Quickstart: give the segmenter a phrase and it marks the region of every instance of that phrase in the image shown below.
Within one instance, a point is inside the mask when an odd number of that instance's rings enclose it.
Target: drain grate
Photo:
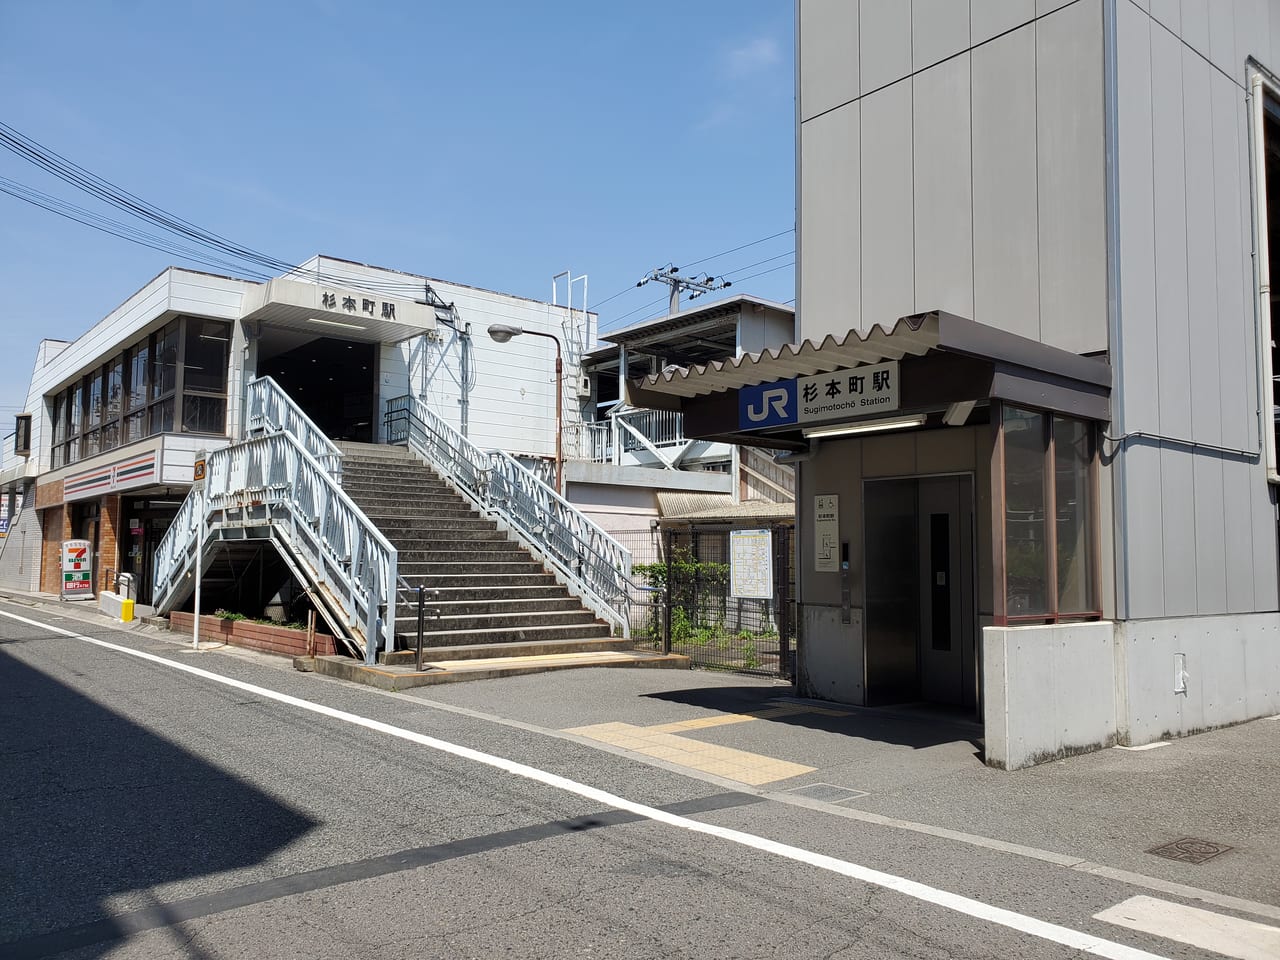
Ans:
[[[1202,864],[1235,848],[1230,846],[1198,838],[1185,837],[1180,839],[1148,850],[1146,852],[1170,859],[1191,864]]]
[[[868,792],[848,788],[826,783],[815,783],[791,789],[786,792],[822,802],[837,803],[868,796]]]

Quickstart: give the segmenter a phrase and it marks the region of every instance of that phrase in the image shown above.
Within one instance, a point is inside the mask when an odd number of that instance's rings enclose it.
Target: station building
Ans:
[[[165,270],[74,341],[46,340],[40,343],[19,428],[0,465],[0,495],[24,503],[0,547],[0,585],[53,593],[60,591],[60,544],[67,539],[87,539],[93,546],[93,591],[108,589],[116,572],[134,573],[139,602],[150,601],[152,556],[192,483],[197,453],[217,449],[242,434],[246,384],[257,377],[271,376],[326,436],[336,440],[377,443],[385,439],[385,402],[412,393],[481,448],[501,448],[548,472],[556,450],[554,348],[543,336],[496,343],[484,332],[495,323],[555,337],[564,355],[562,418],[567,427],[581,420],[582,400],[575,392],[584,351],[594,342],[596,315],[577,309],[318,255],[280,278],[256,282],[173,267]]]
[[[631,403],[683,412],[686,434],[771,449],[797,466],[801,693],[858,705],[928,701],[982,720],[987,762],[1011,768],[1117,743],[1137,744],[1280,712],[1280,581],[1277,562],[1276,343],[1271,287],[1280,211],[1280,2],[1141,0],[1016,0],[1000,3],[797,2],[797,339],[746,356],[667,369],[630,383]]]

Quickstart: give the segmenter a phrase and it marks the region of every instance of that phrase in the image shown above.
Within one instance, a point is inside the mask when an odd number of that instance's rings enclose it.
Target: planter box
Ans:
[[[298,657],[306,655],[306,630],[257,623],[246,620],[229,620],[209,615],[201,616],[200,633],[201,639],[218,640],[229,644],[283,656]],[[193,632],[193,614],[185,612],[172,612],[169,617],[171,631],[189,634]],[[315,634],[315,656],[333,655],[337,652],[333,637],[317,630]]]

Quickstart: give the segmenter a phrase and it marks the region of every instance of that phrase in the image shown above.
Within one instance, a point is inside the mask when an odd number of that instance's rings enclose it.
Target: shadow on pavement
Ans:
[[[154,886],[254,865],[309,831],[317,821],[20,661],[0,649],[0,820],[4,833],[0,863],[0,957],[33,959],[79,948],[78,956],[100,956],[127,933],[113,918],[108,898],[124,894],[114,911],[157,902],[150,892]],[[98,696],[109,702],[113,691],[103,688]],[[188,944],[184,955],[199,956]]]
[[[864,708],[831,703],[805,710],[807,704],[796,704],[802,711],[761,719],[768,722],[918,749],[951,743],[966,742],[973,746],[979,758],[983,756],[983,733],[981,725],[960,712],[929,704],[912,704],[881,708]],[[644,694],[645,697],[726,713],[751,713],[789,706],[786,702],[778,703],[778,698],[794,696],[794,688],[745,686],[693,688]]]

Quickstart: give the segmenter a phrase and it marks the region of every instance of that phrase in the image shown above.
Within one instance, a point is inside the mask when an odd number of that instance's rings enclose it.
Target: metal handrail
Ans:
[[[480,449],[415,397],[403,396],[387,402],[387,436],[390,443],[406,443],[429,461],[481,511],[498,516],[535,552],[553,566],[598,614],[620,627],[624,637],[630,637],[630,619],[624,611],[628,604],[632,558],[627,549],[507,453]]]
[[[286,392],[268,375],[249,381],[247,390],[245,420],[245,436],[254,436],[271,432],[284,431],[293,435],[303,446],[339,483],[342,471],[342,453],[330,439],[302,410]]]
[[[204,490],[193,488],[158,547],[155,560],[155,593],[158,609],[164,610],[176,600],[181,580],[194,563],[200,539],[213,539],[226,527],[241,528],[258,524],[270,525],[272,534],[282,541],[315,585],[321,587],[344,613],[351,634],[364,640],[365,661],[373,664],[378,648],[394,649],[394,612],[397,581],[397,551],[331,475],[291,432],[277,432],[245,440],[209,454]],[[228,514],[239,514],[239,520],[231,521]],[[205,537],[199,536],[201,523],[205,526]],[[262,519],[249,519],[255,511]]]

